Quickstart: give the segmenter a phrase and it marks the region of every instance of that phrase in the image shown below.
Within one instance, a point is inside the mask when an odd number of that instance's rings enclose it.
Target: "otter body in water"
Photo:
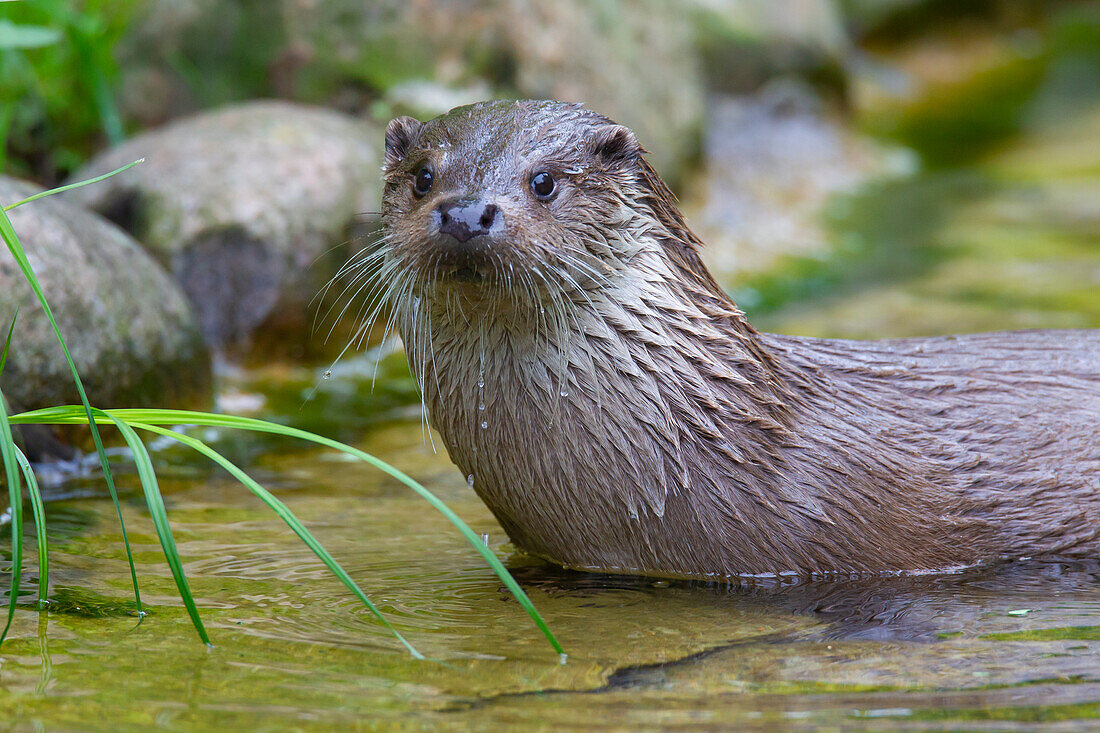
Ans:
[[[392,310],[428,413],[452,457],[518,547],[569,568],[671,577],[720,578],[747,575],[939,570],[984,561],[1046,553],[1100,556],[1100,331],[1044,331],[866,342],[787,337],[757,332],[701,264],[696,239],[630,130],[579,106],[553,102],[494,102],[462,107],[427,123],[401,117],[388,127],[380,263]]]

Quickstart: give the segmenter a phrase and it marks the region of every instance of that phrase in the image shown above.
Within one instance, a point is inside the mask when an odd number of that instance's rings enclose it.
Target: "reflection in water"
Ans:
[[[720,722],[742,726],[814,727],[843,721],[845,727],[858,727],[861,720],[905,720],[909,728],[937,727],[942,720],[1053,720],[1095,716],[1100,685],[1100,563],[1046,560],[1004,564],[954,575],[730,587],[695,583],[673,583],[699,596],[719,598],[733,608],[761,604],[774,614],[807,614],[827,623],[793,633],[766,634],[720,645],[670,662],[622,667],[607,676],[602,686],[582,694],[562,690],[504,695],[452,705],[454,715],[476,711],[563,724],[584,719],[576,710],[588,715],[610,715],[621,724],[656,726]],[[616,597],[624,590],[634,593],[639,613],[662,592],[652,580],[562,573],[538,569],[525,574],[525,584],[600,602],[602,596]]]
[[[1020,618],[1061,626],[1088,626],[1100,624],[1100,561],[1047,559],[1002,563],[952,574],[891,577],[866,577],[850,580],[804,581],[793,578],[780,581],[751,581],[736,585],[680,581],[657,581],[645,578],[580,573],[544,566],[513,570],[526,588],[536,588],[549,595],[588,599],[588,605],[595,606],[606,593],[623,607],[643,604],[645,597],[663,592],[663,588],[678,587],[700,595],[712,596],[734,606],[741,604],[763,605],[779,613],[803,614],[826,623],[813,634],[813,638],[837,640],[931,641],[948,636],[973,636],[1021,629]],[[638,594],[634,600],[623,600],[623,591]]]

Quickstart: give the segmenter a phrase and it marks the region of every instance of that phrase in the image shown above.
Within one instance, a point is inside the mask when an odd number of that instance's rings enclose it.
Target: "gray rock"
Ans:
[[[547,3],[531,0],[509,19],[517,60],[517,86],[531,97],[578,101],[632,128],[649,152],[650,161],[674,184],[680,179],[685,165],[697,152],[705,111],[702,79],[694,50],[692,28],[681,8],[664,0],[606,3],[601,6],[580,0]]]
[[[192,301],[207,341],[216,348],[245,345],[253,331],[267,319],[279,319],[284,312],[305,313],[307,303],[331,273],[312,264],[333,245],[348,239],[349,226],[357,215],[376,209],[380,195],[378,147],[382,137],[376,128],[334,112],[281,102],[267,101],[242,104],[190,117],[137,137],[98,156],[74,175],[74,179],[90,178],[142,157],[145,162],[123,175],[65,194],[73,201],[102,213],[128,230],[169,269]]]
[[[102,407],[179,405],[207,398],[211,381],[209,359],[192,312],[183,294],[163,269],[120,229],[91,213],[51,197],[16,208],[8,213],[72,354],[92,403]],[[0,384],[15,410],[78,403],[79,397],[57,339],[29,284],[5,248],[0,256],[0,321],[4,335],[17,307],[18,316],[8,360]],[[41,189],[0,175],[0,202],[6,205],[22,199]]]

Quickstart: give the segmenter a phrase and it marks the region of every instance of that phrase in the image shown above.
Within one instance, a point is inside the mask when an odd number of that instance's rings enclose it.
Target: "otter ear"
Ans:
[[[591,134],[588,141],[589,151],[598,156],[608,165],[616,165],[635,161],[645,152],[639,143],[634,133],[627,127],[615,124],[610,124],[596,128]]]
[[[385,135],[385,166],[387,170],[394,168],[403,160],[418,137],[422,126],[421,122],[411,117],[403,116],[394,119],[388,124]]]

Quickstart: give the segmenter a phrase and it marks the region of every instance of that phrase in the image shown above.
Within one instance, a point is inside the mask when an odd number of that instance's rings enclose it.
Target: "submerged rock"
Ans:
[[[209,359],[192,312],[181,291],[157,263],[120,229],[91,213],[51,197],[16,208],[8,213],[67,343],[92,403],[99,407],[179,405],[207,397],[211,383]],[[7,362],[0,384],[13,409],[22,410],[80,402],[62,350],[49,322],[17,264],[5,249],[0,259],[0,324],[4,335],[18,308],[18,315]],[[0,204],[11,204],[39,191],[37,187],[0,175]]]
[[[98,211],[125,227],[168,268],[192,301],[206,340],[217,349],[246,345],[254,331],[268,320],[298,325],[298,338],[308,339],[307,304],[333,272],[313,263],[334,245],[346,241],[355,218],[375,208],[380,194],[377,149],[381,139],[375,128],[338,113],[282,102],[267,101],[242,104],[190,117],[142,135],[100,155],[75,174],[74,181],[95,176],[142,157],[146,162],[123,175],[66,194],[71,200]]]

